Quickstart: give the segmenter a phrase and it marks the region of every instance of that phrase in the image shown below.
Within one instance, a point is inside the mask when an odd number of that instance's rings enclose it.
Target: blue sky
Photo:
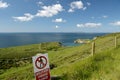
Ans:
[[[120,32],[120,0],[0,0],[0,32]]]

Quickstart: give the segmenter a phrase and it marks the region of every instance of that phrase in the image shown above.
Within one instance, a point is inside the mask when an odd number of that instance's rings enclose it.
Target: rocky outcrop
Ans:
[[[95,40],[99,37],[97,36],[92,39]]]
[[[75,43],[89,43],[91,41],[88,39],[78,39],[73,42]]]

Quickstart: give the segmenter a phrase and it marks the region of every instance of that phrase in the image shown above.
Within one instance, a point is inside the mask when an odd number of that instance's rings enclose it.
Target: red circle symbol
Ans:
[[[47,63],[47,60],[45,56],[41,56],[37,58],[35,62],[35,66],[39,69],[44,69],[42,68],[46,67]]]

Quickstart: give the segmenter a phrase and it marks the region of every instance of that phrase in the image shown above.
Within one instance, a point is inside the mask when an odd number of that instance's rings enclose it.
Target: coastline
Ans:
[[[76,44],[74,44],[74,40],[79,39],[79,38],[82,39],[93,39],[93,37],[98,36],[102,36],[110,33],[44,33],[40,32],[42,33],[0,33],[0,48],[5,48],[9,47],[20,46],[34,44],[38,44],[44,42],[53,42],[55,41],[63,43],[63,45],[68,46],[76,46]]]

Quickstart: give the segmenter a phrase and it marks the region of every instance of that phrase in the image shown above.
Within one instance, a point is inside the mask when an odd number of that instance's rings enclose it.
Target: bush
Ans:
[[[52,68],[58,67],[56,65],[52,63],[51,65],[50,63],[50,69],[54,69]]]
[[[61,46],[62,48],[62,44],[59,42],[48,42],[44,43],[41,43],[40,46],[42,52],[46,52],[51,50],[55,51],[59,49]]]

